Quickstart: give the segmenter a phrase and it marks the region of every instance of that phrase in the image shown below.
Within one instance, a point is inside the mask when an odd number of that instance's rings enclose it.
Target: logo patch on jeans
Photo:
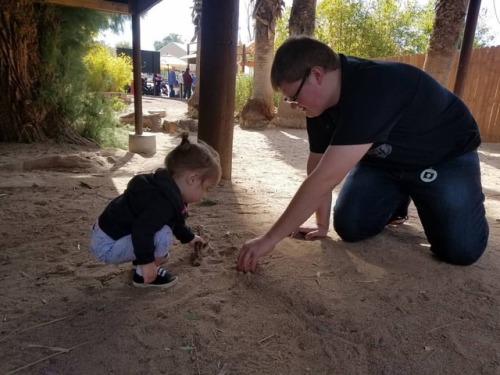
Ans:
[[[434,181],[437,177],[438,174],[437,173],[434,169],[430,168],[422,171],[420,175],[420,179],[424,182],[430,182]]]

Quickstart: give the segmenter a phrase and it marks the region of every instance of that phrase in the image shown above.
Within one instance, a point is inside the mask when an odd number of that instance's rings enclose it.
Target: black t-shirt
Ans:
[[[442,86],[429,75],[420,69],[403,63],[375,61],[341,55],[341,90],[340,99],[337,105],[326,110],[319,116],[307,119],[307,128],[311,152],[324,153],[328,145],[351,145],[373,143],[370,149],[361,160],[362,164],[383,168],[398,169],[404,170],[431,166],[437,163],[451,159],[477,148],[481,142],[478,127],[472,115],[464,103],[455,95]]]

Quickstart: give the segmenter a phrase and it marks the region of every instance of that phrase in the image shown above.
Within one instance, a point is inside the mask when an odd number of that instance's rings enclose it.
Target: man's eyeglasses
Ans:
[[[296,92],[293,96],[288,97],[284,97],[284,101],[288,103],[297,103],[297,100],[304,85],[307,79],[311,72],[311,70],[309,69],[307,69],[298,88]]]

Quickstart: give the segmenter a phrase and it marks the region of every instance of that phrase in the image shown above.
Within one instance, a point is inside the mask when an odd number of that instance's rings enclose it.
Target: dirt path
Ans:
[[[93,150],[51,144],[31,145],[0,144],[0,373],[6,374],[26,366],[19,374],[352,374],[500,374],[500,145],[485,144],[480,151],[491,236],[488,250],[478,263],[470,267],[456,267],[438,262],[430,254],[422,228],[414,210],[408,223],[398,228],[388,228],[376,238],[357,244],[342,243],[332,230],[328,239],[312,242],[287,239],[279,244],[271,257],[263,259],[256,275],[237,274],[234,267],[238,249],[245,240],[264,232],[280,214],[305,175],[307,144],[305,130],[271,129],[257,132],[243,131],[237,126],[234,131],[233,180],[224,182],[207,197],[215,205],[195,204],[190,207],[190,225],[200,226],[211,245],[200,268],[190,266],[191,249],[176,243],[165,266],[180,277],[180,283],[168,291],[139,290],[131,286],[132,265],[109,266],[96,263],[88,253],[88,229],[107,202],[121,192],[132,175],[161,166],[165,153],[179,142],[173,135],[157,134],[157,154],[150,159],[113,149]],[[69,170],[4,170],[5,165],[52,155],[76,155],[91,162],[90,168]],[[150,108],[166,105],[171,116],[182,116],[186,103],[151,98]]]

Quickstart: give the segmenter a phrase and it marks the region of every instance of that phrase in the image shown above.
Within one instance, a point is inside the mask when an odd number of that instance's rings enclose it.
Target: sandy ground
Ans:
[[[161,167],[165,154],[179,142],[172,134],[157,134],[157,155],[147,158],[114,149],[83,149],[75,146],[48,144],[24,145],[0,143],[0,374],[219,374],[500,374],[500,144],[486,144],[480,147],[488,218],[491,230],[490,243],[484,256],[472,267],[460,267],[443,264],[432,257],[416,213],[412,208],[410,220],[400,227],[389,227],[375,238],[356,244],[343,243],[331,229],[327,239],[313,242],[284,239],[270,257],[263,258],[255,275],[244,275],[234,271],[238,249],[245,240],[262,233],[278,217],[304,177],[307,146],[305,130],[276,129],[254,132],[234,128],[233,181],[224,181],[201,203],[190,205],[190,226],[199,227],[211,246],[199,268],[190,265],[191,248],[176,243],[165,266],[181,278],[177,286],[167,290],[144,290],[131,287],[132,265],[102,265],[93,260],[88,252],[89,228],[106,204],[122,191],[132,175]],[[56,170],[20,169],[21,161],[38,160],[55,155],[70,155],[89,162],[82,168],[68,168]],[[183,116],[186,104],[165,99],[149,99],[146,104],[153,109],[167,108],[169,118]]]

